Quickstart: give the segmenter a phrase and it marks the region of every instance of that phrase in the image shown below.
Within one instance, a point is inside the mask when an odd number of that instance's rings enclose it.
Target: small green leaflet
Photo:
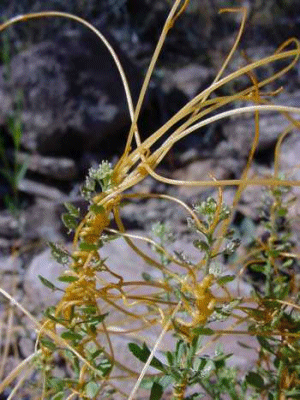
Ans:
[[[220,286],[222,286],[228,283],[233,281],[235,278],[235,276],[233,275],[227,275],[220,277],[217,281]]]
[[[51,249],[51,254],[54,259],[59,263],[63,265],[65,265],[69,263],[70,257],[69,253],[58,245],[52,242],[48,242],[49,245]]]
[[[67,213],[63,213],[65,214],[62,214],[62,221],[66,228],[67,227],[69,229],[68,233],[69,233],[76,229],[78,224],[76,217]]]
[[[264,381],[262,377],[257,373],[251,371],[247,374],[246,379],[247,383],[255,387],[260,389],[263,388],[264,384]]]
[[[66,340],[80,340],[82,339],[82,335],[79,334],[75,332],[68,331],[61,333],[61,337]]]
[[[56,348],[56,344],[51,341],[45,338],[41,338],[40,341],[41,345],[47,348],[52,351],[54,351]]]
[[[94,399],[97,394],[97,393],[99,389],[99,385],[96,383],[91,381],[90,383],[89,381],[85,387],[85,393],[88,398],[93,399]]]
[[[133,343],[129,343],[128,345],[129,349],[137,359],[138,359],[144,363],[147,361],[150,354],[151,353],[149,349],[145,343],[143,343],[143,347],[139,347],[137,344]],[[155,356],[151,361],[150,365],[160,371],[164,371],[165,369],[164,364],[159,361]]]
[[[68,211],[69,215],[74,216],[72,217],[78,218],[80,215],[80,209],[75,207],[72,203],[67,202],[65,203],[64,204],[64,205]]]
[[[202,327],[198,327],[194,329],[193,328],[193,332],[198,335],[202,335],[207,336],[216,334],[215,333],[215,331],[210,328]]]
[[[49,307],[48,307],[44,313],[45,317],[46,317],[58,323],[60,323],[64,320],[62,319],[57,318],[54,316],[55,312],[55,307],[53,306]]]
[[[160,400],[163,394],[163,388],[158,382],[154,382],[152,386],[149,400]]]
[[[63,291],[57,287],[51,282],[47,279],[40,275],[38,275],[38,277],[43,285],[54,291],[56,290],[60,290]]]
[[[62,216],[62,220],[65,226],[69,229],[69,233],[77,228],[78,223],[78,219],[80,215],[80,209],[75,207],[72,203],[67,202],[64,204],[69,213],[64,213]]]

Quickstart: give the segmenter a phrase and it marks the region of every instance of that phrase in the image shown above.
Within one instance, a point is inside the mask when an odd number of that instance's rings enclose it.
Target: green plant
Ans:
[[[291,240],[291,234],[288,219],[288,209],[295,198],[288,196],[289,188],[279,186],[271,191],[265,199],[263,222],[269,237],[263,244],[257,237],[249,246],[249,253],[240,261],[244,266],[241,271],[246,267],[261,274],[264,278],[260,285],[253,281],[253,299],[232,298],[226,284],[235,279],[234,275],[219,275],[215,269],[193,288],[185,284],[177,291],[173,288],[191,318],[191,322],[186,323],[174,318],[173,323],[177,340],[175,351],[165,353],[165,364],[153,357],[150,365],[162,374],[146,378],[143,382],[144,387],[152,388],[151,399],[159,399],[168,386],[173,385],[173,399],[198,399],[207,394],[213,399],[222,399],[225,393],[231,400],[244,399],[298,399],[300,393],[299,364],[300,340],[299,286],[295,283],[298,256],[293,253],[295,245]],[[212,329],[214,321],[219,320],[225,321],[232,318],[236,319],[235,327],[246,322],[248,327],[244,332],[257,338],[258,348],[252,350],[257,352],[257,361],[254,367],[243,375],[236,368],[227,366],[227,362],[233,354],[224,353],[220,345],[216,345],[214,357],[202,356],[204,337],[218,335],[221,331]],[[219,253],[212,252],[214,237],[204,241],[195,240],[194,245],[205,253],[203,260],[207,269],[207,262],[211,263]],[[213,223],[216,213],[216,202],[209,199],[200,206],[201,214]],[[137,358],[144,362],[148,359],[150,352],[145,343],[142,348],[132,343],[129,348]],[[223,253],[235,253],[237,242],[230,233],[230,241],[223,248]],[[227,299],[216,298],[212,292],[212,285],[219,285],[228,295]],[[222,221],[221,209],[224,209],[223,218],[228,218],[227,209],[221,206],[216,221]],[[191,395],[185,396],[185,391],[198,384],[198,390]],[[238,334],[242,331],[232,330],[231,334]],[[252,303],[250,307],[242,303]],[[203,229],[199,231],[203,235]]]
[[[28,164],[28,160],[22,163],[19,162],[18,154],[19,154],[22,136],[22,123],[21,119],[22,105],[22,93],[18,91],[15,101],[15,107],[12,114],[7,117],[7,130],[13,144],[13,153],[11,157],[7,153],[7,146],[5,145],[4,136],[0,136],[0,161],[2,161],[2,166],[0,169],[0,173],[5,179],[11,191],[3,197],[6,205],[14,217],[19,218],[21,206],[19,195],[19,185],[27,170]],[[2,52],[2,59],[4,66],[4,78],[7,84],[9,83],[11,78],[10,53],[10,47],[8,35],[4,35],[4,38]]]
[[[70,204],[66,204],[67,212],[63,217],[64,224],[75,234],[71,253],[59,245],[51,243],[53,257],[67,268],[58,280],[67,283],[59,303],[45,311],[45,321],[41,324],[33,319],[39,332],[36,352],[8,376],[0,386],[0,392],[14,381],[17,374],[27,365],[29,371],[38,369],[43,383],[38,396],[43,399],[109,398],[119,395],[132,400],[140,383],[151,389],[150,399],[159,400],[166,388],[171,387],[174,399],[197,399],[206,393],[213,399],[225,399],[258,398],[272,400],[280,400],[299,397],[299,357],[298,298],[299,284],[293,277],[296,273],[291,270],[291,278],[286,277],[285,270],[298,255],[293,253],[288,230],[285,237],[278,228],[278,217],[287,217],[288,208],[283,198],[283,187],[300,186],[300,181],[279,178],[280,162],[280,147],[284,138],[298,123],[290,114],[300,113],[298,108],[274,105],[263,96],[262,88],[273,82],[295,65],[300,55],[300,45],[296,39],[289,39],[271,56],[249,64],[226,76],[221,78],[239,42],[246,20],[246,11],[242,8],[222,11],[241,12],[242,18],[241,27],[232,49],[212,84],[188,103],[160,128],[142,142],[138,129],[138,118],[150,78],[167,33],[188,4],[188,0],[176,0],[167,19],[146,75],[138,102],[134,108],[124,73],[116,55],[101,33],[84,20],[68,14],[57,12],[38,13],[17,17],[2,25],[1,30],[19,21],[49,16],[66,17],[81,23],[93,31],[106,44],[118,67],[125,87],[132,124],[123,154],[114,167],[103,161],[98,168],[90,170],[82,191],[89,204],[88,212],[82,219],[80,210]],[[240,179],[219,181],[212,177],[211,181],[192,182],[178,181],[158,175],[155,169],[177,141],[199,128],[218,120],[252,111],[255,116],[255,134],[247,164]],[[174,253],[167,248],[171,237],[167,225],[155,224],[153,231],[159,240],[127,234],[121,216],[121,206],[125,201],[150,197],[174,202],[185,210],[188,218],[188,226],[195,236],[194,245],[199,251],[199,259],[193,263],[185,253]],[[272,189],[273,197],[266,226],[271,235],[266,244],[256,240],[243,258],[233,261],[232,273],[222,272],[223,259],[236,254],[240,241],[230,226],[236,206],[244,189],[251,185],[263,185]],[[259,138],[259,111],[278,111],[291,122],[279,139],[275,154],[275,169],[273,177],[251,178],[249,171]],[[201,353],[221,336],[237,334],[256,336],[259,347],[257,366],[243,375],[226,363],[230,356],[218,346],[213,357],[208,358]],[[129,247],[143,260],[159,271],[159,277],[145,274],[143,279],[126,280],[101,253],[102,247],[115,238],[123,238]],[[218,189],[217,195],[191,207],[179,199],[163,194],[133,193],[129,190],[149,175],[166,184],[186,186],[211,186]],[[250,266],[263,274],[263,289],[255,290],[251,298],[236,298],[229,285]],[[129,368],[114,350],[112,336],[119,332],[127,337],[130,352],[146,365],[140,373]],[[232,95],[218,96],[216,91],[243,75],[250,77],[248,87]],[[155,326],[161,327],[161,333],[151,351],[149,345],[132,341],[133,332],[141,334]],[[291,60],[283,68],[260,82],[254,71],[279,60]],[[165,335],[172,333],[175,338],[175,348],[158,356],[154,355]],[[67,376],[58,376],[52,370],[58,355],[66,361],[70,368]],[[223,203],[223,186],[237,186],[233,204],[229,207]],[[153,255],[146,254],[137,244],[140,239],[153,247]],[[129,395],[121,384],[124,380],[137,381]],[[221,109],[237,102],[250,103],[227,111]],[[52,290],[58,290],[54,284],[41,277],[42,282]],[[118,229],[108,228],[113,217]],[[222,321],[223,327],[214,328],[214,321]],[[163,142],[157,149],[152,147],[163,138]],[[156,369],[157,373],[148,372],[149,365]],[[1,293],[16,303],[6,292],[0,289]],[[194,386],[196,391],[192,394],[186,393]],[[248,327],[239,329],[246,322]],[[13,390],[18,390],[18,383]]]

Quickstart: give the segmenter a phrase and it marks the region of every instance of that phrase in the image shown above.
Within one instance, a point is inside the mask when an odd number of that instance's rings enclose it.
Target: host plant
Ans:
[[[132,123],[123,154],[114,167],[104,160],[97,169],[91,169],[81,192],[89,202],[89,209],[82,219],[80,210],[70,204],[66,204],[68,213],[63,216],[64,224],[75,233],[71,253],[59,245],[51,243],[53,256],[67,268],[58,279],[67,284],[58,305],[45,310],[45,320],[40,324],[5,291],[0,289],[2,294],[16,304],[34,321],[38,334],[35,352],[7,376],[0,385],[0,392],[14,384],[11,399],[26,379],[15,380],[26,369],[26,376],[37,370],[40,374],[42,383],[35,394],[38,399],[95,399],[136,398],[136,391],[140,384],[150,389],[150,399],[159,400],[165,390],[171,389],[173,399],[199,399],[206,394],[212,399],[256,399],[281,400],[300,397],[299,284],[293,266],[299,256],[293,250],[288,224],[279,227],[279,218],[287,218],[289,204],[285,197],[285,188],[300,186],[300,181],[280,178],[280,149],[283,138],[299,123],[292,116],[300,113],[300,108],[274,105],[267,99],[277,93],[263,93],[262,89],[279,78],[295,65],[300,55],[300,43],[294,37],[281,45],[273,55],[248,64],[234,72],[224,76],[226,68],[238,46],[246,22],[246,10],[242,8],[220,10],[242,14],[241,26],[234,44],[215,79],[209,86],[190,101],[159,129],[143,141],[139,134],[138,119],[150,78],[167,34],[188,4],[188,0],[175,0],[164,26],[144,80],[137,104],[133,104],[125,74],[116,54],[102,34],[87,22],[75,16],[59,12],[44,12],[15,17],[1,26],[0,31],[19,21],[45,17],[62,17],[77,21],[93,31],[107,47],[117,66],[123,82]],[[246,113],[254,113],[255,129],[253,142],[246,166],[238,180],[185,181],[175,180],[159,175],[155,170],[175,143],[196,130],[217,121]],[[158,240],[127,234],[122,221],[121,206],[129,200],[152,197],[177,203],[187,214],[189,228],[196,237],[194,244],[199,251],[198,262],[190,262],[188,254],[170,252],[168,244],[171,238],[167,225],[157,223],[152,230]],[[239,241],[230,227],[235,208],[244,189],[252,185],[262,185],[270,188],[271,198],[266,225],[269,235],[266,243],[256,239],[242,259],[231,257],[233,274],[224,274],[219,267],[225,257],[235,255]],[[251,177],[249,171],[259,139],[259,113],[265,111],[278,111],[291,122],[279,140],[275,153],[275,173],[268,177]],[[203,355],[204,349],[214,344],[221,335],[255,335],[259,347],[256,365],[244,375],[226,363],[230,356],[217,347],[214,356],[209,358]],[[135,280],[127,281],[101,253],[102,247],[117,237],[122,237],[141,259],[159,271],[155,276],[145,275],[142,281],[138,270]],[[184,186],[211,186],[217,188],[217,195],[191,207],[179,199],[167,195],[134,193],[129,190],[150,175],[162,183]],[[255,289],[251,298],[238,298],[232,294],[229,284],[241,277],[248,266],[263,276],[261,288]],[[146,366],[139,373],[122,362],[113,345],[115,335],[127,336],[129,342],[128,357],[132,354]],[[249,77],[248,87],[234,94],[220,97],[216,91],[244,75]],[[261,81],[256,77],[255,70],[280,61],[287,60],[286,66]],[[163,337],[170,334],[174,335],[175,349],[155,356]],[[161,333],[152,349],[150,344],[142,343],[141,339],[146,331],[161,326]],[[236,186],[236,192],[233,204],[229,207],[223,203],[223,189],[227,186]],[[58,356],[63,358],[68,366],[68,375],[58,376],[53,368]],[[152,245],[153,255],[146,254],[137,244],[140,240]],[[123,380],[136,381],[130,394]],[[56,285],[41,277],[44,284],[52,290],[57,290]],[[223,328],[213,329],[215,320],[223,320]],[[118,228],[108,228],[113,218]],[[236,102],[249,105],[233,107]]]

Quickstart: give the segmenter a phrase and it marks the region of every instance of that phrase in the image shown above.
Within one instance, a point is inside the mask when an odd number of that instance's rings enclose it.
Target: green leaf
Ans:
[[[98,392],[99,388],[98,384],[96,382],[92,382],[92,380],[90,383],[89,381],[85,387],[85,393],[87,397],[91,399],[95,398]]]
[[[198,335],[196,334],[193,339],[191,344],[191,348],[193,349],[194,354],[199,350],[201,349],[203,340],[203,336],[202,335]]]
[[[251,264],[249,267],[251,270],[252,271],[256,272],[265,273],[265,265],[263,264]]]
[[[104,321],[104,320],[108,315],[110,313],[104,313],[106,314],[102,314],[97,316],[92,317],[88,322],[98,324]]]
[[[279,208],[277,211],[277,215],[280,217],[285,217],[287,215],[288,211],[286,208]]]
[[[153,278],[150,274],[146,272],[142,272],[142,279],[143,277],[144,281],[149,282],[153,282]]]
[[[100,363],[95,367],[101,372],[104,377],[110,373],[112,369],[112,365],[109,359],[104,359],[100,361]]]
[[[55,351],[56,347],[55,343],[54,343],[51,341],[45,338],[41,338],[40,341],[41,344],[45,347],[52,351]]]
[[[85,314],[94,314],[98,311],[97,310],[96,306],[92,305],[87,305],[89,306],[85,306],[81,308],[82,312]]]
[[[178,382],[182,380],[183,378],[184,372],[179,368],[174,367],[169,370],[170,377],[171,376],[173,380],[173,381]]]
[[[176,344],[176,351],[175,351],[177,362],[180,366],[180,364],[185,356],[187,352],[187,343],[181,340],[179,340]]]
[[[288,268],[292,266],[295,261],[293,260],[295,259],[290,258],[288,259],[283,263],[282,267],[284,268]]]
[[[225,353],[219,353],[221,354],[217,354],[213,359],[213,362],[218,363],[221,361],[223,362],[224,361],[231,357],[232,357],[233,353],[223,354]]]
[[[106,271],[106,267],[105,269],[104,264],[108,258],[108,257],[101,259],[95,262],[95,264],[93,266],[94,270],[97,271]]]
[[[22,134],[22,127],[19,115],[16,114],[9,117],[8,116],[7,122],[9,131],[13,139],[14,147],[17,151],[18,151]]]
[[[55,311],[55,307],[53,306],[51,306],[46,309],[44,313],[45,317],[50,319],[58,323],[62,322],[63,320],[54,316]]]
[[[80,209],[75,207],[72,203],[67,202],[65,203],[64,204],[64,205],[68,211],[68,213],[72,216],[76,218],[79,218],[80,214]]]
[[[202,360],[204,360],[198,368],[199,372],[201,372],[201,377],[205,379],[210,375],[215,368],[214,364],[212,361],[205,357],[201,357]]]
[[[40,275],[38,275],[38,277],[43,285],[49,288],[54,291],[57,290],[62,290],[58,288],[54,285],[54,284],[47,279]]]
[[[228,283],[233,281],[235,278],[235,276],[233,275],[227,275],[220,277],[217,281],[220,286],[223,286]]]
[[[57,278],[57,279],[62,282],[73,282],[78,280],[79,278],[75,276],[69,275],[62,275]]]
[[[72,370],[75,375],[76,378],[79,378],[80,372],[80,365],[78,357],[71,351],[69,349],[65,349],[64,352],[66,357],[71,364],[72,366]]]
[[[56,377],[50,377],[48,380],[48,385],[54,389],[56,393],[58,392],[62,392],[64,390],[65,386],[65,384],[64,380]]]
[[[172,352],[168,351],[165,353],[165,354],[167,358],[167,360],[170,366],[172,366],[174,362],[174,357]]]
[[[193,368],[197,371],[201,372],[205,367],[208,361],[208,359],[203,357],[197,357],[199,358],[195,358]]]
[[[207,252],[209,250],[209,246],[205,241],[201,240],[194,240],[193,243],[194,247],[195,247],[201,251]]]
[[[244,349],[249,349],[254,350],[254,348],[250,346],[249,345],[239,341],[237,341],[237,344],[241,347],[246,348]]]
[[[163,387],[163,391],[164,390],[174,382],[173,378],[169,375],[165,375],[159,378],[159,384]]]
[[[98,349],[98,350],[91,352],[91,358],[94,359],[95,359],[102,354],[103,354],[103,350]]]
[[[296,399],[300,399],[300,389],[297,389],[295,388],[289,391],[284,392],[284,395],[289,398]]]
[[[150,354],[151,353],[149,349],[145,343],[143,343],[143,347],[139,347],[137,344],[133,343],[129,343],[128,345],[129,349],[135,357],[144,363],[147,361]],[[151,361],[150,365],[160,371],[165,371],[164,364],[159,361],[155,356]]]
[[[66,340],[80,340],[82,339],[82,335],[75,332],[70,331],[66,331],[61,334],[61,338],[62,338]]]
[[[280,251],[279,251],[276,249],[269,249],[268,251],[267,249],[267,254],[271,256],[272,257],[276,258],[280,256]]]
[[[272,354],[274,354],[275,349],[274,346],[271,345],[264,337],[258,336],[257,335],[257,339],[261,347],[266,350]]]
[[[62,218],[63,225],[69,229],[69,232],[74,230],[76,229],[78,224],[77,220],[74,216],[67,213],[63,213],[61,218]]]
[[[51,254],[54,259],[59,263],[65,265],[69,263],[70,257],[69,253],[58,245],[54,243],[49,241],[48,243],[51,249]]]
[[[163,388],[158,382],[154,382],[152,386],[149,400],[160,400],[163,394]]]
[[[203,327],[199,327],[194,329],[193,328],[193,332],[198,335],[202,335],[207,336],[216,334],[215,333],[215,331],[210,328]]]
[[[29,154],[21,165],[19,165],[19,166],[17,174],[15,178],[16,180],[16,185],[18,186],[20,182],[24,177],[27,171],[30,159]]]
[[[290,349],[290,348],[286,346],[282,346],[281,353],[282,354],[280,354],[283,360],[288,363],[289,362],[288,360],[292,358],[295,354],[295,349]]]
[[[262,377],[258,374],[250,371],[246,376],[246,379],[247,383],[255,387],[260,389],[264,387],[264,381]]]
[[[140,384],[140,388],[147,389],[145,390],[150,391],[152,387],[153,383],[153,379],[149,378],[143,378]]]
[[[131,352],[136,358],[145,363],[147,360],[150,354],[150,351],[144,342],[143,347],[143,348],[140,347],[136,344],[131,342],[131,343],[128,344],[128,347]]]

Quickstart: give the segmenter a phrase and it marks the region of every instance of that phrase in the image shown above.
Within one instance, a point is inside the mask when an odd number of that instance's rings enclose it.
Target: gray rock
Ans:
[[[248,116],[244,114],[240,116],[231,118],[231,119],[223,124],[223,133],[229,143],[231,151],[238,155],[240,157],[247,157],[251,148],[253,142],[255,130],[255,123],[253,114]],[[285,129],[289,125],[290,121],[280,114],[273,112],[266,112],[262,111],[259,120],[260,134],[258,148],[259,151],[265,151],[273,147],[280,135]],[[279,105],[292,106],[297,107],[300,103],[300,93],[297,92],[292,94],[286,94],[278,96],[273,102]],[[294,117],[299,120],[299,115]]]
[[[11,241],[2,237],[0,237],[0,250],[1,254],[6,256],[10,254]]]
[[[205,67],[201,65],[194,64],[190,64],[184,67],[174,70],[168,70],[164,71],[162,83],[162,87],[164,91],[169,92],[175,88],[181,90],[184,94],[190,98],[194,97],[197,93],[200,86],[210,78],[214,75],[212,69]]]
[[[44,240],[56,242],[63,239],[62,231],[63,225],[61,218],[61,213],[66,211],[62,201],[55,201],[44,198],[37,198],[35,203],[26,210],[26,217],[25,228],[22,236],[30,240],[30,239],[34,239],[41,238]]]
[[[295,131],[293,134],[286,137],[282,144],[280,153],[279,160],[280,171],[284,173],[287,179],[300,180],[300,136],[299,131]]]
[[[224,134],[230,144],[231,151],[235,151],[241,157],[247,157],[250,151],[253,142],[255,130],[254,116],[246,117],[241,116],[233,119],[225,124],[224,123],[223,130]],[[272,114],[265,115],[260,116],[260,135],[258,147],[258,150],[265,150],[271,148],[276,142],[279,136],[284,130],[288,126],[288,122],[280,115],[276,115]]]
[[[77,170],[76,166],[75,161],[69,158],[57,157],[50,157],[42,156],[38,154],[29,155],[23,152],[19,152],[17,157],[20,164],[26,163],[28,171],[33,172],[52,178],[62,181],[71,180],[76,178],[77,174]]]
[[[211,157],[210,159],[193,161],[189,164],[183,168],[176,170],[173,174],[173,178],[175,179],[187,181],[212,181],[212,176],[218,180],[225,179],[229,179],[229,171],[216,160]],[[209,192],[209,186],[204,187],[190,186],[178,186],[177,192],[180,198],[185,198]]]
[[[3,238],[10,238],[8,239],[19,237],[21,231],[25,221],[24,220],[24,215],[21,214],[19,220],[12,215],[12,214],[5,210],[0,213],[0,237]]]
[[[25,179],[25,178],[20,181],[18,189],[22,192],[38,197],[40,197],[52,200],[61,200],[64,198],[64,194],[58,189],[56,187],[52,187],[45,184],[41,183],[28,179]]]
[[[51,249],[46,249],[40,254],[34,257],[27,270],[24,276],[24,290],[26,298],[30,311],[35,310],[41,310],[47,306],[54,305],[62,298],[62,292],[58,291],[53,291],[43,285],[38,277],[39,274],[53,283],[58,287],[63,288],[65,285],[60,282],[56,281],[56,278],[63,273],[66,268],[55,261],[51,255]]]
[[[9,256],[5,257],[1,257],[0,260],[0,271],[2,272],[19,273],[22,265],[22,262],[20,258],[12,256]]]
[[[94,34],[84,31],[70,30],[58,37],[38,44],[12,58],[11,63],[11,77],[9,85],[2,77],[3,67],[0,72],[0,97],[1,101],[0,124],[5,126],[8,115],[12,114],[14,101],[19,90],[23,93],[22,109],[23,135],[23,144],[25,148],[47,154],[59,154],[72,155],[80,153],[85,149],[91,151],[99,148],[100,143],[112,135],[116,147],[118,137],[130,122],[127,104],[125,98],[123,86],[116,67],[107,49]],[[133,93],[137,93],[137,87],[140,81],[138,72],[114,42],[114,47],[120,58],[130,82]]]

